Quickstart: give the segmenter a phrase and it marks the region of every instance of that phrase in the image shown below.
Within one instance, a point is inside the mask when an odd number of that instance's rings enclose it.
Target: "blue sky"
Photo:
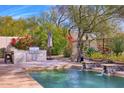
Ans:
[[[51,6],[43,5],[0,5],[0,16],[11,16],[15,19],[17,19],[21,17],[26,17],[38,15],[42,12],[45,11],[49,10]]]

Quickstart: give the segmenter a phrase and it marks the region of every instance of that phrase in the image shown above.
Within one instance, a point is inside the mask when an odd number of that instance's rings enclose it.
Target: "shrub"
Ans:
[[[62,29],[58,30],[60,29],[55,29],[52,34],[54,35],[52,35],[53,37],[53,41],[52,54],[54,55],[58,55],[63,53],[64,49],[65,48],[67,44],[67,40],[66,39],[63,35],[63,33]]]
[[[26,36],[19,38],[15,39],[14,37],[11,41],[10,44],[14,47],[18,49],[26,50],[27,49],[31,46],[33,45],[33,38],[32,40],[31,36],[27,35]]]
[[[118,56],[117,61],[119,61],[124,62],[124,55],[120,55],[122,56]]]
[[[115,61],[119,61],[124,62],[124,55],[117,56],[115,55],[110,55],[109,58],[110,60]]]
[[[109,55],[98,52],[94,52],[91,56],[91,58],[96,59],[109,59]]]
[[[67,44],[67,41],[64,35],[63,34],[64,32],[62,28],[59,28],[55,26],[52,24],[51,24],[50,28],[48,25],[48,29],[43,28],[45,27],[40,27],[42,28],[35,30],[37,31],[32,32],[34,33],[30,35],[33,35],[33,40],[35,40],[35,45],[36,45],[42,49],[48,49],[47,45],[48,43],[48,31],[51,31],[52,33],[52,40],[53,46],[51,47],[51,51],[52,55],[58,55],[63,53],[64,49]]]
[[[17,41],[15,38],[12,38],[11,42],[9,43],[13,46],[15,46]]]
[[[108,54],[110,55],[106,54],[103,54],[99,52],[96,52],[92,54],[91,57],[93,59],[104,59],[114,61],[119,61],[124,62],[124,55],[117,56],[114,54]]]
[[[112,42],[110,43],[110,47],[112,50],[116,55],[116,56],[121,55],[124,50],[124,37],[120,35],[118,35],[112,38]]]
[[[86,53],[90,58],[91,56],[96,50],[93,48],[88,48],[86,52]]]

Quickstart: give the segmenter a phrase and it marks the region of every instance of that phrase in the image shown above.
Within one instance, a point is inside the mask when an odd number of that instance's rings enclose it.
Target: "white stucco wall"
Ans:
[[[9,45],[12,38],[18,38],[16,37],[10,37],[0,36],[0,48],[5,48]]]

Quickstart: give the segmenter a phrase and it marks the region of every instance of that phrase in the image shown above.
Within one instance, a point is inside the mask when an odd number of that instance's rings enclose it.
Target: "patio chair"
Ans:
[[[7,65],[8,62],[12,62],[10,63],[14,64],[14,51],[11,51],[11,47],[12,46],[8,45],[4,52],[4,61]]]
[[[13,65],[14,63],[13,58],[14,52],[12,51],[10,52],[5,52],[4,62],[7,64],[8,61],[12,63]]]

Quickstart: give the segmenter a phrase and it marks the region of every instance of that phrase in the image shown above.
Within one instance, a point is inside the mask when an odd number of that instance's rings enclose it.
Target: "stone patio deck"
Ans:
[[[0,64],[0,88],[42,88],[43,86],[41,85],[30,76],[29,76],[28,72],[31,71],[36,71],[40,70],[40,71],[45,69],[47,70],[60,69],[64,67],[65,68],[69,68],[73,65],[75,64],[67,62],[62,62],[55,60],[51,61],[41,62],[31,62],[16,64]]]
[[[31,71],[35,71],[50,70],[54,70],[54,69],[58,70],[63,69],[76,68],[81,69],[83,65],[75,63],[61,60],[48,60],[44,62],[28,62],[24,63],[12,64],[0,64],[0,88],[43,88],[43,86],[41,85],[31,77],[28,73]],[[123,71],[119,71],[114,74],[115,76],[119,76],[124,77],[124,73]],[[102,71],[102,68],[95,68],[91,69],[91,71],[100,72]]]
[[[40,87],[38,88],[43,87],[39,84],[34,80],[26,73],[24,71],[22,68],[15,65],[9,65],[11,64],[7,65],[9,64],[5,65],[0,65],[0,88],[33,88],[33,87],[37,88]]]

